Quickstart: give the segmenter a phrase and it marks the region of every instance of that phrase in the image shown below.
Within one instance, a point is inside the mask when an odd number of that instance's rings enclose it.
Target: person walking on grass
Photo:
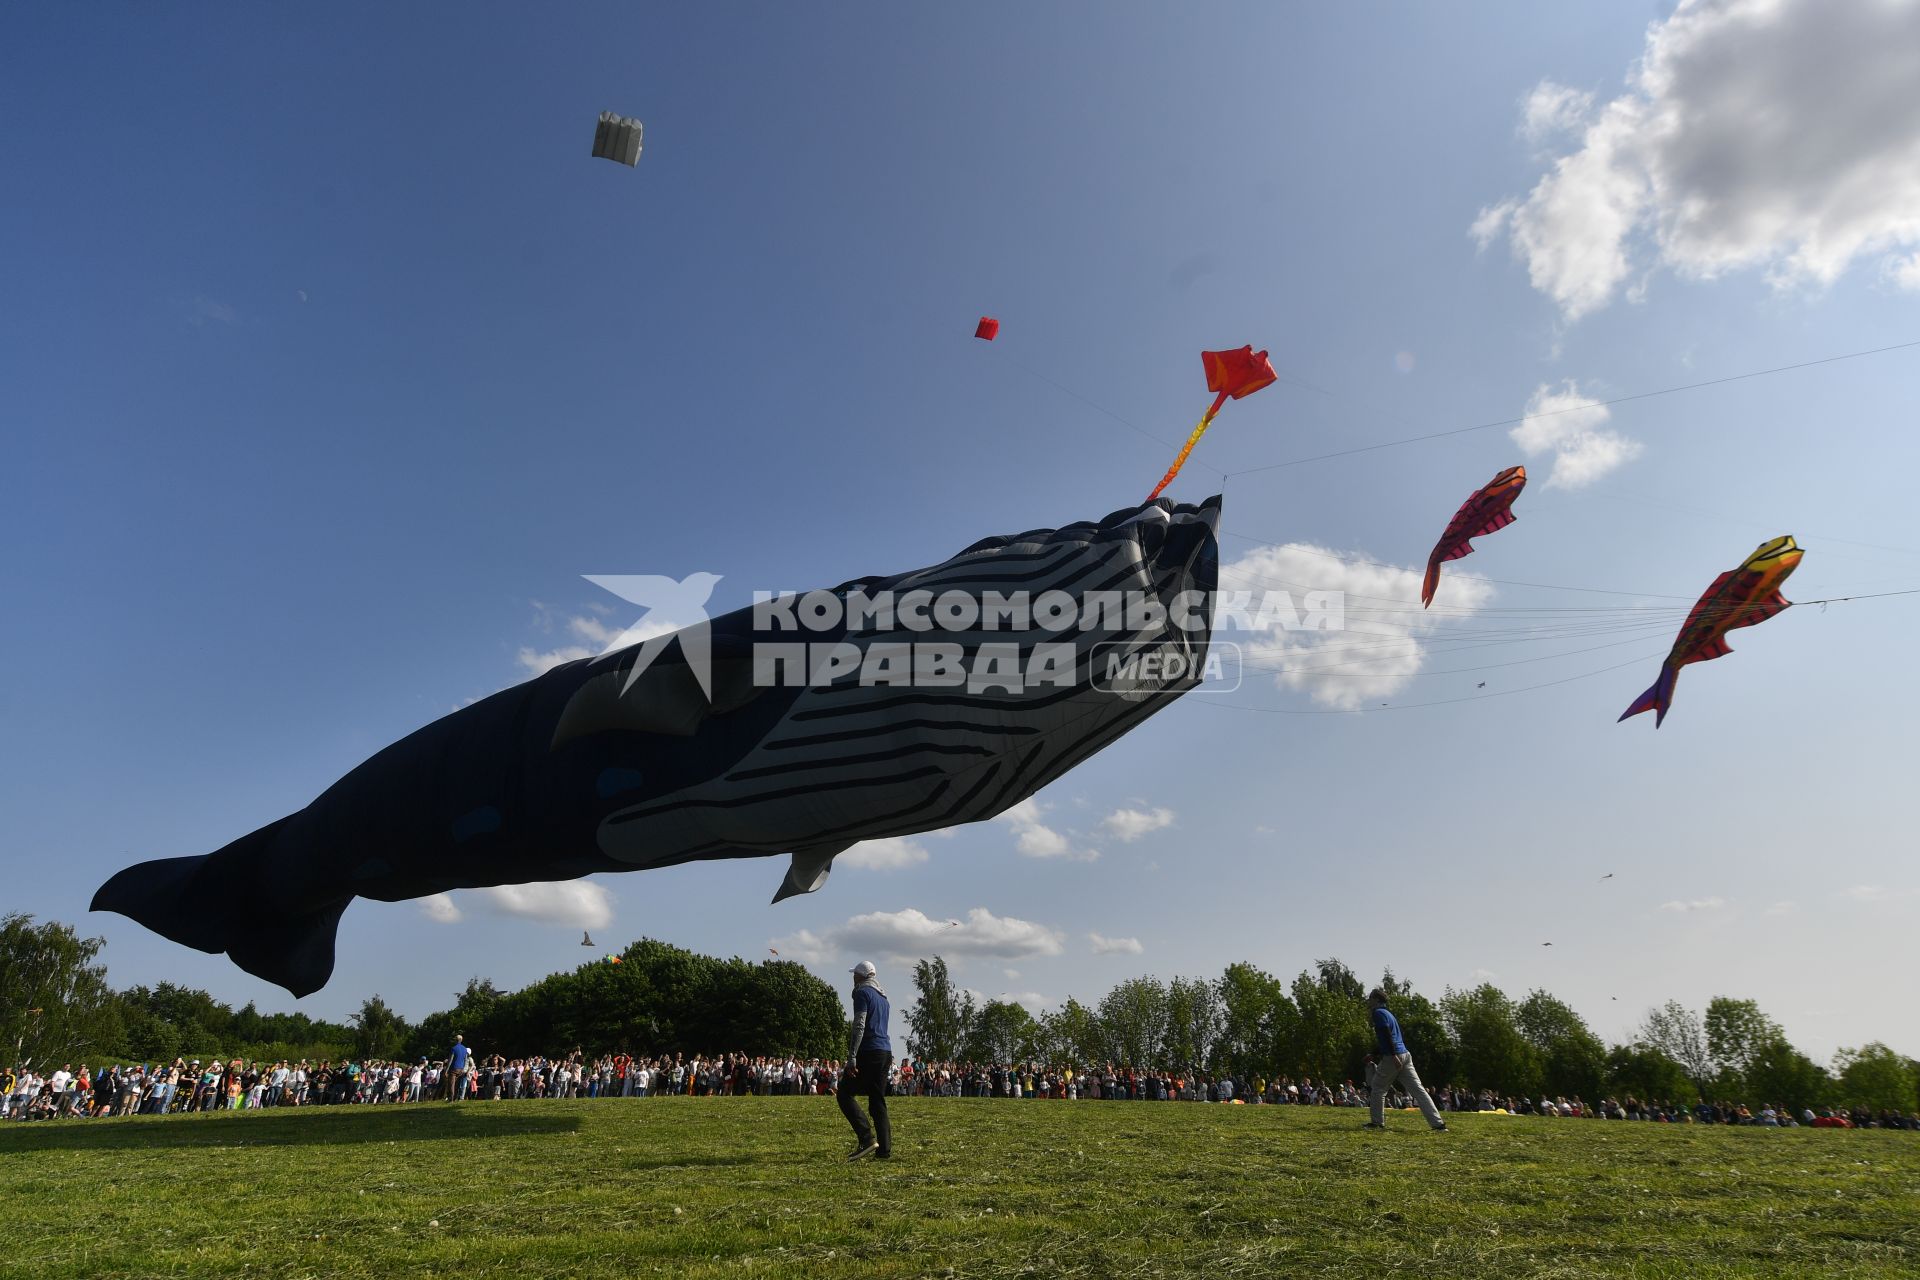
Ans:
[[[869,961],[861,961],[852,970],[854,981],[852,1000],[854,1014],[846,1066],[837,1090],[838,1104],[855,1132],[856,1146],[848,1161],[857,1161],[871,1154],[880,1160],[891,1158],[891,1138],[886,1098],[892,1057],[888,1028],[890,1006],[886,995],[877,982],[877,968]],[[872,1125],[858,1107],[858,1095],[865,1093]]]
[[[1402,1037],[1398,1022],[1387,1007],[1387,998],[1383,990],[1376,988],[1369,993],[1371,1019],[1376,1041],[1376,1053],[1369,1060],[1370,1120],[1364,1127],[1371,1129],[1384,1129],[1384,1104],[1387,1093],[1397,1082],[1418,1106],[1432,1131],[1443,1132],[1448,1128],[1422,1083]]]

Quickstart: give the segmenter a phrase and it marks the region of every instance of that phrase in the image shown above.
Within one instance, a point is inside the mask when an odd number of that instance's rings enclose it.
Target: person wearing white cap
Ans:
[[[860,961],[851,971],[854,977],[852,1000],[854,1015],[846,1066],[838,1090],[838,1104],[856,1134],[856,1147],[848,1159],[854,1162],[871,1155],[879,1159],[891,1158],[891,1137],[886,1098],[892,1055],[888,1029],[890,1004],[878,983],[876,967],[869,961]],[[857,1097],[864,1092],[872,1122],[859,1110]]]

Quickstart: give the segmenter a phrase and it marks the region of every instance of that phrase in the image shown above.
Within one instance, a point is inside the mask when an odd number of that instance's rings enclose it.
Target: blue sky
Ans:
[[[1466,493],[1515,461],[1534,474],[1514,526],[1450,569],[1495,646],[1460,650],[1464,613],[1415,634],[1392,669],[1188,698],[1051,788],[1025,816],[870,854],[812,897],[767,905],[782,868],[760,861],[651,871],[537,903],[462,893],[442,924],[413,904],[355,904],[331,985],[298,1007],[342,1017],[374,990],[412,1016],[442,1007],[472,973],[512,986],[578,960],[577,927],[757,958],[778,944],[836,982],[865,951],[912,950],[913,912],[966,922],[943,944],[967,986],[1045,1004],[1143,972],[1211,975],[1240,958],[1289,974],[1325,954],[1443,986],[1548,987],[1621,1039],[1653,1002],[1753,996],[1817,1057],[1878,1036],[1920,1054],[1920,1038],[1884,1023],[1880,985],[1917,967],[1911,789],[1915,596],[1800,610],[1735,638],[1736,656],[1686,671],[1666,727],[1613,719],[1653,679],[1671,633],[1659,614],[1780,532],[1809,549],[1790,599],[1920,587],[1911,408],[1920,350],[1887,354],[1553,418],[1531,455],[1504,428],[1263,472],[1272,463],[1920,338],[1920,190],[1852,177],[1919,170],[1920,108],[1835,52],[1796,66],[1805,2],[1762,17],[1735,1],[1652,12],[1612,5],[972,7],[428,9],[15,9],[0,19],[0,422],[7,445],[0,755],[8,908],[101,933],[116,984],[174,979],[277,1009],[286,993],[85,905],[98,883],[131,860],[208,851],[304,803],[379,746],[627,620],[581,574],[722,572],[717,605],[935,562],[984,535],[1092,517],[1137,500],[1161,473],[1176,441],[1205,405],[1197,352],[1253,342],[1292,380],[1228,407],[1173,492],[1191,501],[1226,484],[1225,555],[1247,573],[1406,599],[1406,585],[1283,543],[1413,567]],[[647,147],[633,171],[586,155],[598,111],[643,118]],[[1551,609],[1602,606],[1633,644],[1529,638]],[[1912,5],[1837,23],[1840,50],[1901,49]],[[1755,92],[1788,100],[1803,136],[1740,127]],[[969,336],[981,313],[1003,321],[993,345]]]

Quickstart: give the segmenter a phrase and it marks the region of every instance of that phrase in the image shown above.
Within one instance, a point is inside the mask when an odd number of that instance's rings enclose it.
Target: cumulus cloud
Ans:
[[[463,914],[449,893],[442,892],[430,895],[418,900],[419,909],[428,919],[436,923],[447,924],[455,923],[463,919]]]
[[[1098,860],[1099,850],[1078,845],[1071,835],[1047,825],[1043,819],[1050,808],[1033,796],[995,817],[994,821],[1005,823],[1015,831],[1017,851],[1023,856],[1039,859],[1059,859],[1088,862]]]
[[[650,622],[644,619],[630,628],[618,628],[608,625],[602,616],[576,615],[562,619],[563,629],[579,643],[564,644],[552,649],[543,650],[530,646],[521,646],[516,656],[517,662],[531,678],[570,662],[593,657],[677,630],[670,624]],[[550,628],[552,623],[541,606],[543,625]]]
[[[1100,824],[1101,832],[1125,843],[1132,843],[1153,832],[1170,827],[1175,822],[1175,813],[1170,809],[1161,807],[1149,810],[1132,808],[1121,808],[1108,815]]]
[[[1109,937],[1096,932],[1089,932],[1088,937],[1095,955],[1115,954],[1139,955],[1143,953],[1144,947],[1138,939],[1133,937]]]
[[[1719,910],[1727,905],[1726,899],[1716,896],[1689,900],[1671,900],[1660,904],[1659,911],[1681,914]]]
[[[1582,128],[1591,116],[1594,98],[1591,92],[1578,90],[1543,79],[1523,100],[1520,133],[1528,142],[1539,145]]]
[[[1641,455],[1644,445],[1607,426],[1611,410],[1584,394],[1571,378],[1556,389],[1544,383],[1536,389],[1525,407],[1526,418],[1508,434],[1529,457],[1549,456],[1550,468],[1545,484],[1551,488],[1578,489],[1591,484]]]
[[[835,868],[850,867],[870,869],[892,870],[927,862],[930,856],[929,851],[914,839],[905,837],[889,837],[859,842],[834,859]]]
[[[611,893],[603,886],[587,879],[568,882],[544,882],[486,887],[473,892],[494,911],[544,922],[588,929],[607,926],[612,920]]]
[[[1065,936],[1049,926],[1009,916],[998,916],[986,908],[975,907],[961,920],[931,917],[916,908],[861,914],[820,935],[805,930],[771,942],[785,956],[819,964],[831,957],[863,957],[876,955],[890,959],[916,959],[934,954],[1011,960],[1062,954]]]
[[[1342,553],[1302,542],[1258,548],[1221,569],[1222,606],[1216,611],[1216,637],[1242,644],[1247,679],[1269,674],[1280,688],[1306,693],[1323,706],[1347,711],[1382,700],[1406,687],[1428,660],[1427,638],[1449,617],[1485,604],[1495,595],[1492,585],[1453,566],[1441,579],[1433,611],[1420,609],[1421,570],[1380,563],[1358,553]],[[1345,603],[1335,627],[1332,609],[1315,613],[1313,591]],[[1289,621],[1289,609],[1271,607],[1282,591],[1298,604],[1298,626]],[[1252,593],[1236,615],[1230,596],[1239,591]],[[1314,621],[1325,621],[1328,629],[1311,628]]]
[[[1635,270],[1662,265],[1688,278],[1709,279],[1740,269],[1761,269],[1776,287],[1830,284],[1859,259],[1909,250],[1920,243],[1920,53],[1920,2],[1885,0],[1836,5],[1823,0],[1683,0],[1669,19],[1653,24],[1623,94],[1596,108],[1573,91],[1545,81],[1527,97],[1520,131],[1535,143],[1576,128],[1578,144],[1558,157],[1525,198],[1483,209],[1470,231],[1484,245],[1504,232],[1535,287],[1553,299],[1569,322],[1607,305]],[[1910,278],[1905,268],[1894,267],[1896,282]]]

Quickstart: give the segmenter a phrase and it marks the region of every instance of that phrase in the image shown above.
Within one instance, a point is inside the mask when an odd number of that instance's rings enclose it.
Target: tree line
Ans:
[[[1795,1109],[1858,1105],[1904,1112],[1920,1110],[1920,1064],[1877,1042],[1841,1051],[1830,1070],[1800,1052],[1754,1000],[1718,996],[1699,1013],[1671,1001],[1649,1013],[1630,1041],[1608,1046],[1569,1005],[1541,989],[1516,1000],[1490,983],[1445,991],[1436,1002],[1388,970],[1380,981],[1424,1080],[1513,1096],[1626,1097],[1691,1104],[1698,1101],[1772,1102]],[[981,1000],[956,986],[942,957],[914,965],[915,1006],[906,1011],[909,1051],[936,1062],[1065,1062],[1230,1075],[1242,1081],[1308,1077],[1318,1081],[1364,1080],[1364,1057],[1374,1049],[1364,983],[1339,959],[1320,960],[1288,982],[1247,963],[1230,964],[1218,979],[1140,977],[1121,982],[1091,1006],[1074,999],[1038,1016],[1007,1000]]]
[[[796,963],[712,958],[650,939],[510,992],[473,977],[448,1008],[411,1022],[371,994],[346,1024],[225,1004],[205,992],[165,982],[114,991],[98,958],[102,940],[82,938],[68,925],[13,913],[0,918],[0,1057],[13,1061],[168,1061],[178,1056],[276,1061],[444,1057],[456,1032],[482,1053],[616,1052],[788,1054],[835,1059],[845,1051],[846,1017],[839,993]],[[1796,1109],[1837,1105],[1904,1111],[1920,1109],[1920,1064],[1877,1042],[1842,1051],[1829,1069],[1800,1052],[1753,1000],[1715,996],[1700,1013],[1672,1001],[1649,1013],[1630,1041],[1608,1046],[1569,1005],[1541,989],[1516,1000],[1488,982],[1431,999],[1388,971],[1380,981],[1425,1079],[1513,1095],[1772,1102]],[[1232,964],[1217,979],[1140,977],[1121,982],[1091,1006],[1074,999],[1037,1017],[1015,1002],[979,999],[956,986],[943,957],[914,965],[915,1004],[904,1010],[907,1051],[930,1061],[1106,1063],[1258,1079],[1307,1076],[1319,1081],[1361,1080],[1372,1041],[1363,982],[1339,959],[1320,960],[1287,982],[1246,963]]]
[[[837,1058],[844,1050],[847,1023],[838,993],[797,963],[715,958],[649,940],[510,992],[475,976],[445,1009],[410,1023],[375,993],[343,1024],[294,1013],[260,1013],[251,1002],[237,1011],[204,991],[165,982],[114,990],[99,959],[102,939],[81,937],[70,926],[12,913],[0,918],[0,1056],[10,1063],[168,1061],[178,1057],[280,1061],[445,1057],[456,1033],[479,1051],[517,1057],[581,1050],[590,1055],[620,1051],[706,1053],[731,1050]]]

